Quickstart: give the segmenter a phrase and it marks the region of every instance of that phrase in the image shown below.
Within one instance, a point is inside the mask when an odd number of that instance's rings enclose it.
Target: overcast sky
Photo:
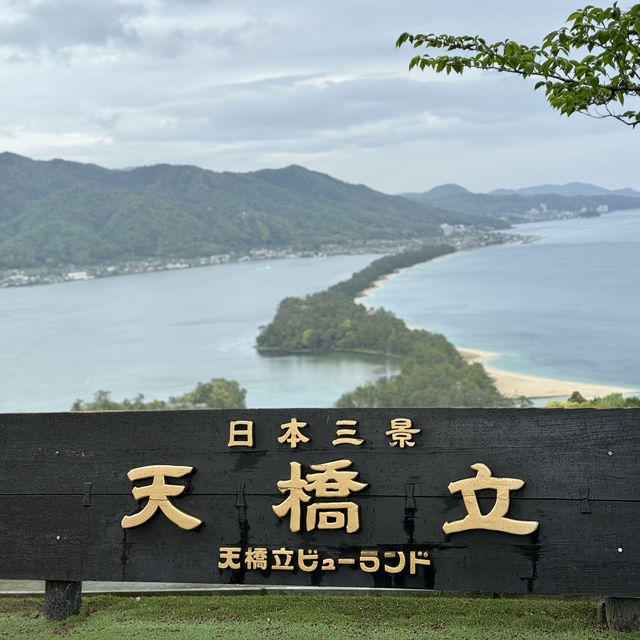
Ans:
[[[449,0],[323,0],[319,3],[299,0],[0,0],[0,149],[39,159],[61,158],[116,168],[158,163],[191,164],[215,170],[247,171],[297,164],[386,192],[423,191],[444,182],[455,182],[475,191],[552,182],[587,181],[611,188],[640,187],[640,133],[612,120],[596,120],[581,115],[564,118],[548,106],[541,91],[533,92],[533,81],[488,72],[449,78],[429,72],[407,71],[412,48],[394,49],[395,38],[403,31],[480,34],[494,41],[506,37],[532,44],[557,27],[580,5],[579,0]]]

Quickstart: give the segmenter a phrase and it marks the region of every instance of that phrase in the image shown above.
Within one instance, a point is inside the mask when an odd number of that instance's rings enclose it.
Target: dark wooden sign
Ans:
[[[63,580],[154,581],[388,587],[554,594],[596,594],[623,597],[640,596],[640,411],[548,410],[287,409],[273,410],[28,414],[0,415],[0,578]]]

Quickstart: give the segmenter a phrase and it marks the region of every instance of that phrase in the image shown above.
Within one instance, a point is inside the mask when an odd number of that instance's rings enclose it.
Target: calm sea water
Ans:
[[[342,256],[319,259],[278,260],[235,264],[0,291],[0,412],[67,410],[76,398],[90,399],[98,388],[110,390],[116,400],[142,393],[149,398],[181,394],[202,381],[221,376],[238,380],[247,390],[248,407],[305,406],[330,406],[342,393],[392,370],[392,364],[379,359],[340,355],[260,357],[253,347],[260,326],[270,321],[281,298],[321,290],[368,264],[376,256]],[[492,365],[534,375],[640,388],[640,210],[594,218],[520,225],[515,231],[540,237],[535,243],[498,246],[460,253],[411,269],[377,289],[370,301],[393,311],[409,324],[441,332],[458,345],[503,353]]]
[[[241,263],[25,288],[0,289],[0,412],[68,410],[76,398],[91,399],[97,389],[111,390],[114,400],[143,393],[148,399],[180,394],[215,376],[236,379],[247,391],[247,404],[252,407],[305,406],[330,406],[345,391],[390,371],[385,360],[341,355],[302,357],[262,357],[253,348],[260,325],[270,322],[281,299],[317,291],[346,278],[372,261],[376,256],[366,255]]]
[[[410,325],[444,333],[455,345],[493,351],[504,355],[491,361],[492,365],[523,373],[554,378],[624,386],[640,390],[640,210],[608,214],[601,217],[519,225],[514,232],[539,236],[538,241],[528,244],[509,244],[460,253],[414,268],[384,284],[367,302],[392,310]]]

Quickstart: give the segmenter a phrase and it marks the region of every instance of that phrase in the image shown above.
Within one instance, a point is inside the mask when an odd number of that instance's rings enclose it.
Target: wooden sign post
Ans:
[[[385,587],[543,594],[591,594],[616,598],[609,609],[631,611],[623,616],[633,626],[640,589],[640,411],[551,410],[291,409],[267,410],[26,414],[0,415],[1,579],[47,579],[52,603],[66,583],[86,580]],[[72,591],[70,611],[79,604],[79,590]]]

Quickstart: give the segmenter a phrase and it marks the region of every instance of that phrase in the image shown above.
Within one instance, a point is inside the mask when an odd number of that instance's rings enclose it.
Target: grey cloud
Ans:
[[[2,66],[0,80],[11,101],[0,104],[0,137],[30,153],[42,138],[41,153],[118,166],[164,162],[199,164],[216,169],[245,170],[296,162],[354,181],[389,190],[420,190],[422,165],[438,157],[431,174],[442,182],[488,179],[504,157],[511,175],[584,167],[585,148],[600,148],[602,157],[619,157],[620,138],[593,137],[607,125],[576,116],[568,120],[551,111],[540,91],[534,92],[532,82],[496,74],[448,79],[429,72],[408,72],[411,49],[394,49],[395,38],[403,30],[482,34],[490,38],[513,37],[531,43],[556,26],[575,8],[572,0],[539,0],[536,4],[501,0],[442,2],[431,0],[399,0],[394,4],[381,0],[325,0],[321,2],[238,0],[27,0],[13,5],[17,20],[0,23],[0,49],[21,64]],[[549,149],[546,165],[540,160],[544,147]],[[571,162],[571,153],[580,155],[581,164]],[[624,165],[610,171],[633,171]]]
[[[470,32],[483,22],[496,37],[504,37],[505,31],[516,38],[519,31],[544,33],[556,24],[536,28],[544,19],[545,10],[569,1],[540,0],[536,5],[524,5],[517,8],[504,0],[486,0],[481,7],[466,2],[456,11],[432,0],[403,0],[396,10],[384,2],[326,0],[322,3],[302,3],[297,0],[282,0],[275,4],[257,0],[246,0],[241,3],[230,0],[201,1],[167,0],[25,0],[16,4],[21,19],[0,25],[0,46],[9,44],[19,51],[41,50],[55,52],[83,45],[94,47],[110,46],[115,52],[133,49],[148,62],[148,56],[173,59],[192,57],[192,62],[205,64],[220,58],[239,73],[276,66],[312,69],[340,68],[365,69],[377,65],[405,70],[411,50],[394,51],[395,38],[404,30],[448,29],[452,31]],[[499,20],[490,20],[491,15],[499,16]],[[144,17],[132,24],[131,19]]]
[[[190,51],[207,50],[224,55],[234,53],[244,47],[247,31],[253,29],[252,22],[247,22],[241,27],[229,29],[222,28],[206,27],[196,29],[183,27],[172,28],[165,31],[160,30],[148,32],[144,35],[143,46],[149,53],[169,58],[177,58]]]
[[[567,129],[567,120],[550,114],[542,96],[531,106],[531,88],[508,77],[492,79],[487,91],[481,91],[484,80],[473,90],[464,82],[418,82],[405,78],[361,78],[335,83],[318,83],[322,76],[310,75],[279,78],[206,90],[199,94],[185,96],[185,102],[159,105],[147,127],[136,120],[130,128],[124,122],[116,134],[116,144],[136,141],[173,146],[188,145],[192,149],[202,146],[209,150],[208,166],[236,158],[254,168],[262,167],[273,157],[283,158],[282,164],[298,161],[332,173],[331,167],[317,165],[320,157],[331,157],[337,168],[341,166],[340,156],[356,157],[358,153],[368,153],[370,159],[387,155],[392,150],[424,148],[426,157],[438,157],[442,172],[454,165],[461,173],[469,173],[481,157],[494,158],[516,153],[521,157],[520,172],[533,157],[528,151],[533,136],[538,148],[542,142],[557,150],[564,136],[585,133],[591,123],[585,119],[572,120]],[[393,171],[387,177],[375,176],[382,184],[401,179]],[[373,184],[363,169],[358,181]],[[171,127],[157,126],[163,120],[171,121]],[[222,168],[242,168],[242,164],[234,166],[222,164]],[[345,176],[354,169],[342,165]],[[392,166],[400,166],[399,158]],[[431,154],[426,149],[438,149]]]
[[[128,19],[144,14],[144,9],[141,4],[129,2],[125,4],[114,0],[101,0],[97,2],[88,2],[84,0],[31,0],[18,4],[21,16],[17,20],[0,24],[0,46],[10,45],[19,51],[45,50],[55,52],[80,45],[88,45],[95,46],[131,44],[138,41],[137,31],[127,24]]]
[[[433,82],[425,83],[397,77],[381,78],[374,76],[334,82],[316,75],[261,80],[257,83],[212,88],[202,94],[186,96],[184,101],[158,106],[157,115],[175,119],[188,126],[189,122],[197,123],[193,130],[201,135],[222,141],[254,140],[302,137],[307,138],[315,132],[337,131],[369,125],[369,137],[376,137],[375,124],[391,120],[406,121],[417,120],[425,113],[444,120],[456,118],[464,122],[464,128],[512,121],[521,122],[528,114],[547,111],[544,101],[531,101],[530,88],[520,86],[514,91],[507,81],[493,83],[493,91],[480,92],[474,96],[467,83]]]
[[[106,131],[113,131],[116,126],[121,119],[121,114],[117,113],[112,113],[112,114],[101,116],[97,116],[89,119],[89,123],[94,124]]]

